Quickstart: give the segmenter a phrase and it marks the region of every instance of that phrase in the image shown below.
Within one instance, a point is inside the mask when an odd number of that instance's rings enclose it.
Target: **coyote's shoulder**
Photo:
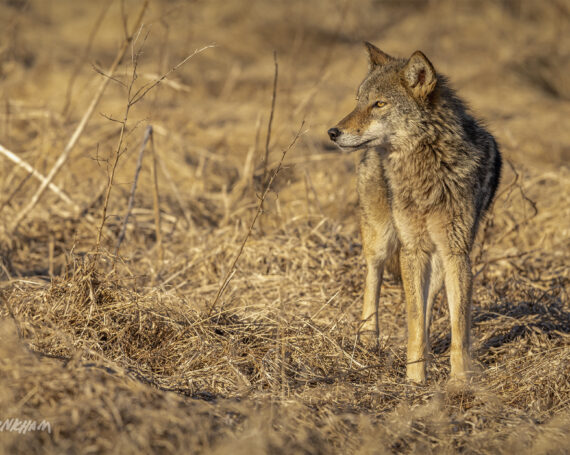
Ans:
[[[363,246],[368,268],[363,316],[363,328],[377,335],[377,306],[384,265],[399,254],[408,308],[409,355],[408,377],[421,381],[425,376],[425,359],[431,306],[444,281],[452,320],[452,375],[464,376],[469,368],[469,313],[471,294],[471,276],[469,253],[481,218],[492,202],[500,179],[501,157],[497,144],[492,135],[476,120],[423,53],[417,50],[409,59],[392,58],[367,42],[370,60],[369,73],[358,89],[356,108],[328,132],[329,136],[344,150],[364,149],[358,176]]]

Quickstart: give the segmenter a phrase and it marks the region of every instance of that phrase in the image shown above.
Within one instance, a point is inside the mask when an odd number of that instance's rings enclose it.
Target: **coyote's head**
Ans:
[[[426,118],[425,114],[438,80],[435,70],[431,63],[421,51],[415,51],[408,60],[394,58],[386,54],[370,43],[366,42],[369,58],[369,72],[357,91],[357,107],[334,127],[328,130],[329,138],[343,149],[348,151],[360,148],[380,146],[389,149],[400,144],[412,141],[421,134],[422,122]]]

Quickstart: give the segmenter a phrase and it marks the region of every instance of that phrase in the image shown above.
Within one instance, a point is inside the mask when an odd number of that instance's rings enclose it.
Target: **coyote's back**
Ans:
[[[441,287],[445,284],[452,329],[451,364],[452,376],[463,380],[471,370],[469,337],[472,282],[469,254],[481,219],[493,200],[500,179],[501,156],[494,138],[469,112],[423,53],[417,51],[408,59],[392,58],[367,42],[370,60],[369,73],[358,89],[356,108],[327,133],[344,150],[364,149],[358,172],[358,191],[360,200],[363,249],[367,266],[361,337],[374,340],[378,338],[378,303],[384,268],[398,258],[405,291],[408,317],[408,379],[424,382],[432,306]]]

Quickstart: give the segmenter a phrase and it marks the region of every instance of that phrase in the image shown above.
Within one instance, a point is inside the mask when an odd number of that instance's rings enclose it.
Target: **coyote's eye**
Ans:
[[[373,107],[380,108],[385,107],[387,103],[384,101],[376,101],[373,106]]]

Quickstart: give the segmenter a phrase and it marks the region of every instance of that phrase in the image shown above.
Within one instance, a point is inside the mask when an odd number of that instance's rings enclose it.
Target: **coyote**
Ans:
[[[468,379],[471,370],[470,339],[472,275],[469,255],[479,223],[493,200],[500,178],[502,160],[496,141],[471,114],[449,86],[445,77],[436,72],[432,64],[421,51],[414,52],[409,59],[393,58],[369,43],[365,43],[369,56],[369,73],[358,88],[356,108],[327,133],[342,150],[364,149],[359,166],[357,184],[360,203],[363,250],[367,267],[360,337],[378,340],[378,304],[384,269],[399,269],[405,291],[408,329],[407,364],[407,380],[419,383],[425,382],[432,306],[441,288],[445,286],[451,321],[451,379],[461,381]]]

